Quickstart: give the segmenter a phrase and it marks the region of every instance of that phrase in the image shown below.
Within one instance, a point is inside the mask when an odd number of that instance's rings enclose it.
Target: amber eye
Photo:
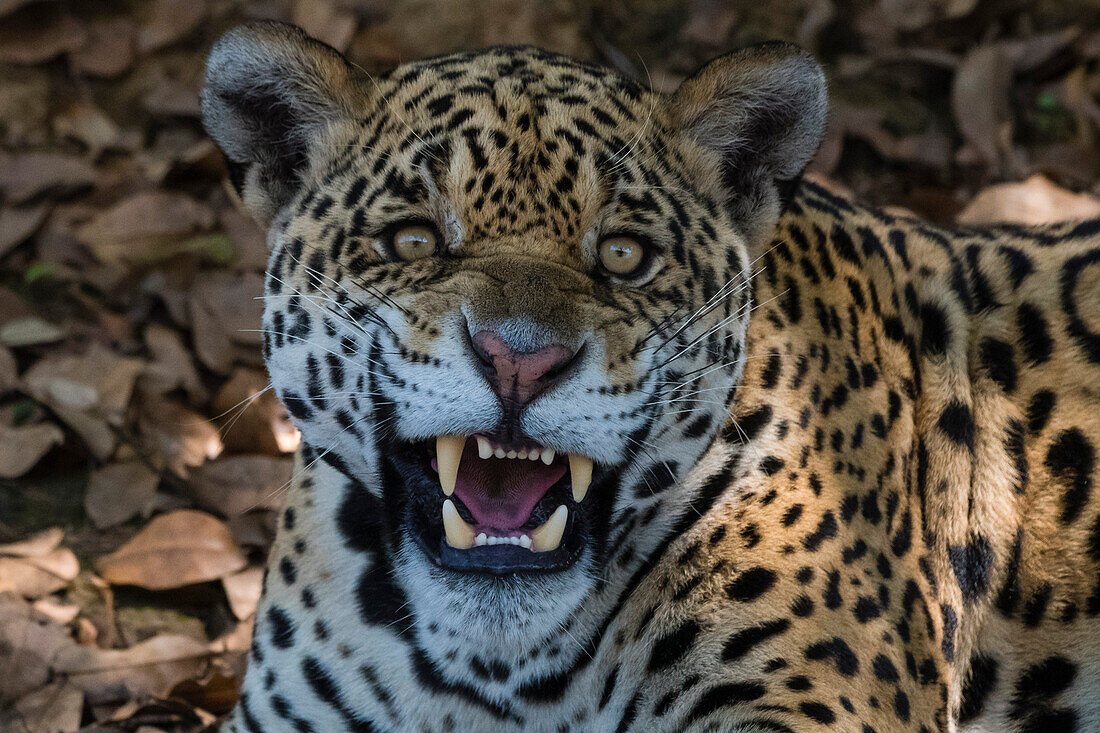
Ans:
[[[601,263],[606,270],[613,275],[627,277],[637,274],[646,259],[643,245],[634,238],[623,236],[611,236],[601,242],[599,248],[599,255]]]
[[[436,252],[438,238],[434,229],[428,226],[418,224],[399,227],[393,233],[391,241],[394,253],[402,260],[409,261],[431,256]]]

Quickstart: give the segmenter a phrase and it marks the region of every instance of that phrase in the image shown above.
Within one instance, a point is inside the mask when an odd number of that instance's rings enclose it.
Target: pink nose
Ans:
[[[472,342],[478,355],[486,367],[486,375],[495,392],[503,399],[525,404],[531,401],[557,381],[576,353],[559,344],[553,344],[530,353],[516,352],[496,334],[490,331],[480,331],[472,336]]]

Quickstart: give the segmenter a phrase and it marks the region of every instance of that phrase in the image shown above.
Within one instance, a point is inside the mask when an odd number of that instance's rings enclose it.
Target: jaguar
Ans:
[[[1100,731],[1100,498],[1096,486],[1100,423],[1100,220],[948,229],[862,205],[802,175],[823,135],[828,109],[825,74],[809,53],[778,41],[714,58],[667,95],[599,66],[527,46],[508,46],[428,58],[374,77],[293,26],[258,22],[228,32],[210,53],[202,96],[203,124],[223,151],[242,203],[269,231],[262,348],[274,388],[303,436],[268,565],[240,700],[223,729],[237,733],[268,731],[1072,731]]]

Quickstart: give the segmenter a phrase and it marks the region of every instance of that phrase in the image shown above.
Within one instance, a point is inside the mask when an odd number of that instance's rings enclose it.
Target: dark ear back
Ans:
[[[730,203],[737,219],[750,230],[772,226],[782,207],[781,194],[792,189],[817,149],[823,135],[827,111],[827,92],[824,74],[811,55],[791,43],[771,42],[749,47],[712,60],[684,82],[668,101],[672,124],[705,148],[719,154]]]
[[[204,127],[230,159],[231,178],[247,205],[259,219],[267,221],[293,194],[309,162],[310,147],[323,137],[333,123],[354,118],[367,102],[366,76],[349,65],[336,50],[308,36],[298,27],[272,22],[262,22],[242,26],[227,33],[215,44],[208,58],[201,98]]]

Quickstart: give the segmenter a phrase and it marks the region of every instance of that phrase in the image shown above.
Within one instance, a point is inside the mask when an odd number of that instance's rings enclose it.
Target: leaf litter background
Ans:
[[[197,96],[206,50],[220,32],[243,20],[260,17],[296,21],[373,73],[407,60],[492,43],[526,42],[593,59],[668,91],[703,60],[739,45],[771,38],[792,39],[815,51],[829,69],[833,107],[828,136],[811,169],[815,176],[879,205],[907,209],[939,223],[1032,222],[1100,215],[1100,6],[1090,0],[535,0],[269,0],[257,3],[225,0],[0,0],[0,731],[200,731],[233,706],[243,668],[264,559],[298,436],[268,386],[258,349],[265,239],[226,189],[220,154],[201,132]]]

